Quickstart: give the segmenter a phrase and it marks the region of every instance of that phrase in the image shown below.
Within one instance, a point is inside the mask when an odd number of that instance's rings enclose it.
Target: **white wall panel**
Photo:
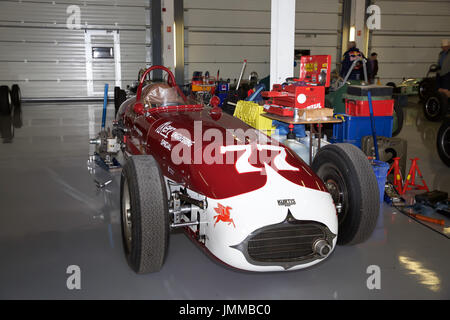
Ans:
[[[424,77],[431,63],[436,63],[440,50],[440,40],[444,38],[450,38],[450,1],[391,1],[382,0],[373,2],[381,7],[381,29],[371,32],[371,52],[378,52],[379,74],[382,83],[392,82],[399,82],[405,77]]]
[[[185,27],[187,31],[185,38],[185,61],[186,65],[185,72],[187,82],[191,77],[194,71],[209,71],[213,76],[220,68],[220,76],[225,79],[238,77],[244,59],[249,60],[243,77],[247,79],[250,72],[257,71],[261,79],[269,74],[270,48],[270,0],[230,0],[226,1],[212,0],[185,0]],[[339,0],[297,0],[296,5],[296,26],[295,49],[310,49],[312,54],[331,54],[333,64],[335,64],[340,48],[341,13],[342,9]]]
[[[87,96],[85,44],[85,30],[118,30],[120,35],[121,69],[122,87],[136,80],[138,69],[150,62],[146,53],[152,45],[146,37],[146,33],[149,28],[148,22],[150,0],[60,0],[56,1],[46,0],[2,0],[0,4],[0,84],[11,85],[16,82],[21,86],[23,97],[44,97]],[[109,83],[111,90],[114,85],[114,63],[94,64],[94,72],[100,84],[94,83],[95,87],[100,86],[102,92],[103,82]],[[66,10],[69,5],[78,5],[81,10],[81,30],[71,30],[66,27],[67,15]],[[96,37],[96,45],[112,45],[111,38],[108,40]]]

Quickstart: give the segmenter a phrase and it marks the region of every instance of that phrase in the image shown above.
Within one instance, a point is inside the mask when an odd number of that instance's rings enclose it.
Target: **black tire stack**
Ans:
[[[115,88],[114,86],[114,99],[115,113],[115,117],[121,105],[127,98],[126,91],[121,89],[121,88],[116,86]]]
[[[438,154],[440,158],[444,164],[450,167],[450,117],[447,117],[444,121],[439,129],[437,136],[437,140],[436,142],[437,146]]]
[[[0,135],[3,139],[3,143],[11,143],[14,136],[14,128],[20,128],[22,124],[21,93],[18,85],[14,84],[9,91],[9,86],[0,86]]]

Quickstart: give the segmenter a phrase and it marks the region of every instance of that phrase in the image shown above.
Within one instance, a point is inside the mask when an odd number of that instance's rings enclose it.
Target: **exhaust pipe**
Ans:
[[[331,247],[325,240],[321,239],[319,240],[317,240],[313,245],[313,251],[322,257],[326,257],[331,251]]]
[[[97,138],[93,139],[90,139],[89,142],[91,145],[100,145],[101,143],[101,139]]]

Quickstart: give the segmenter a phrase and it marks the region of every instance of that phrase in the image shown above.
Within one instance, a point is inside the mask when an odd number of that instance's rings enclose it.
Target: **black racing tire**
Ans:
[[[440,128],[439,129],[437,136],[437,147],[438,153],[440,158],[444,164],[450,167],[450,118],[447,118],[442,124]]]
[[[0,115],[0,135],[3,139],[3,143],[9,143],[13,141],[15,130],[14,131],[13,119],[13,115]]]
[[[423,104],[423,110],[425,118],[431,121],[435,122],[440,121],[444,118],[447,113],[448,109],[448,100],[447,96],[439,92],[435,92],[435,93],[429,96]]]
[[[386,86],[390,86],[394,88],[396,88],[396,84],[393,82],[390,82],[386,83]]]
[[[9,87],[7,86],[0,86],[0,115],[7,116],[11,114],[12,112],[12,105],[10,97]]]
[[[163,177],[159,165],[153,157],[149,155],[139,155],[137,156],[132,156],[125,164],[122,171],[120,189],[120,198],[122,237],[125,254],[128,264],[135,272],[140,274],[156,272],[162,268],[167,252],[169,241],[169,219],[167,193]]]
[[[426,78],[419,82],[418,94],[420,99],[420,100],[425,101],[432,94],[437,90],[436,85],[436,78]]]
[[[14,106],[17,110],[17,108],[21,108],[21,93],[20,88],[17,84],[13,84],[11,88],[10,94],[11,96],[11,102]]]
[[[116,86],[115,88],[114,86],[114,98],[115,116],[116,116],[119,109],[121,105],[126,99],[126,94],[125,90],[123,90]]]
[[[21,128],[23,125],[23,120],[22,109],[21,107],[17,107],[13,109],[15,110],[14,111],[12,117],[12,121],[14,128]]]
[[[353,245],[364,242],[371,236],[376,225],[380,206],[380,200],[378,184],[374,171],[366,156],[360,149],[355,146],[350,144],[341,143],[339,144],[332,144],[325,146],[319,150],[314,159],[311,167],[314,171],[324,182],[333,198],[334,201],[337,206],[342,205],[341,210],[338,214],[338,236],[337,243],[341,245]]]
[[[120,107],[123,103],[124,102],[127,100],[127,96],[126,91],[121,89],[119,93],[119,109]]]
[[[392,133],[392,137],[394,137],[398,135],[401,131],[403,127],[404,121],[404,114],[402,106],[399,104],[398,100],[395,100],[394,103],[394,112],[396,116],[397,121],[397,125],[395,130]]]

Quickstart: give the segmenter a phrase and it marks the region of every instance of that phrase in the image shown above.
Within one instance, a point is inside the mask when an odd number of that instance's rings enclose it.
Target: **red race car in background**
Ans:
[[[123,103],[118,111],[112,129],[102,130],[97,138],[90,140],[96,146],[95,159],[111,168],[122,168],[120,188],[121,218],[124,251],[130,267],[137,273],[156,272],[162,267],[168,248],[170,229],[183,228],[190,239],[221,262],[234,268],[251,271],[275,271],[294,270],[309,267],[326,259],[338,244],[355,244],[363,242],[373,233],[379,211],[379,194],[377,182],[371,166],[365,155],[353,145],[345,144],[326,145],[319,150],[310,167],[294,152],[277,141],[252,128],[240,120],[222,112],[220,108],[197,104],[188,100],[176,84],[173,74],[164,66],[152,66],[143,74],[136,95]],[[155,68],[168,72],[168,82],[143,85],[145,77]]]

